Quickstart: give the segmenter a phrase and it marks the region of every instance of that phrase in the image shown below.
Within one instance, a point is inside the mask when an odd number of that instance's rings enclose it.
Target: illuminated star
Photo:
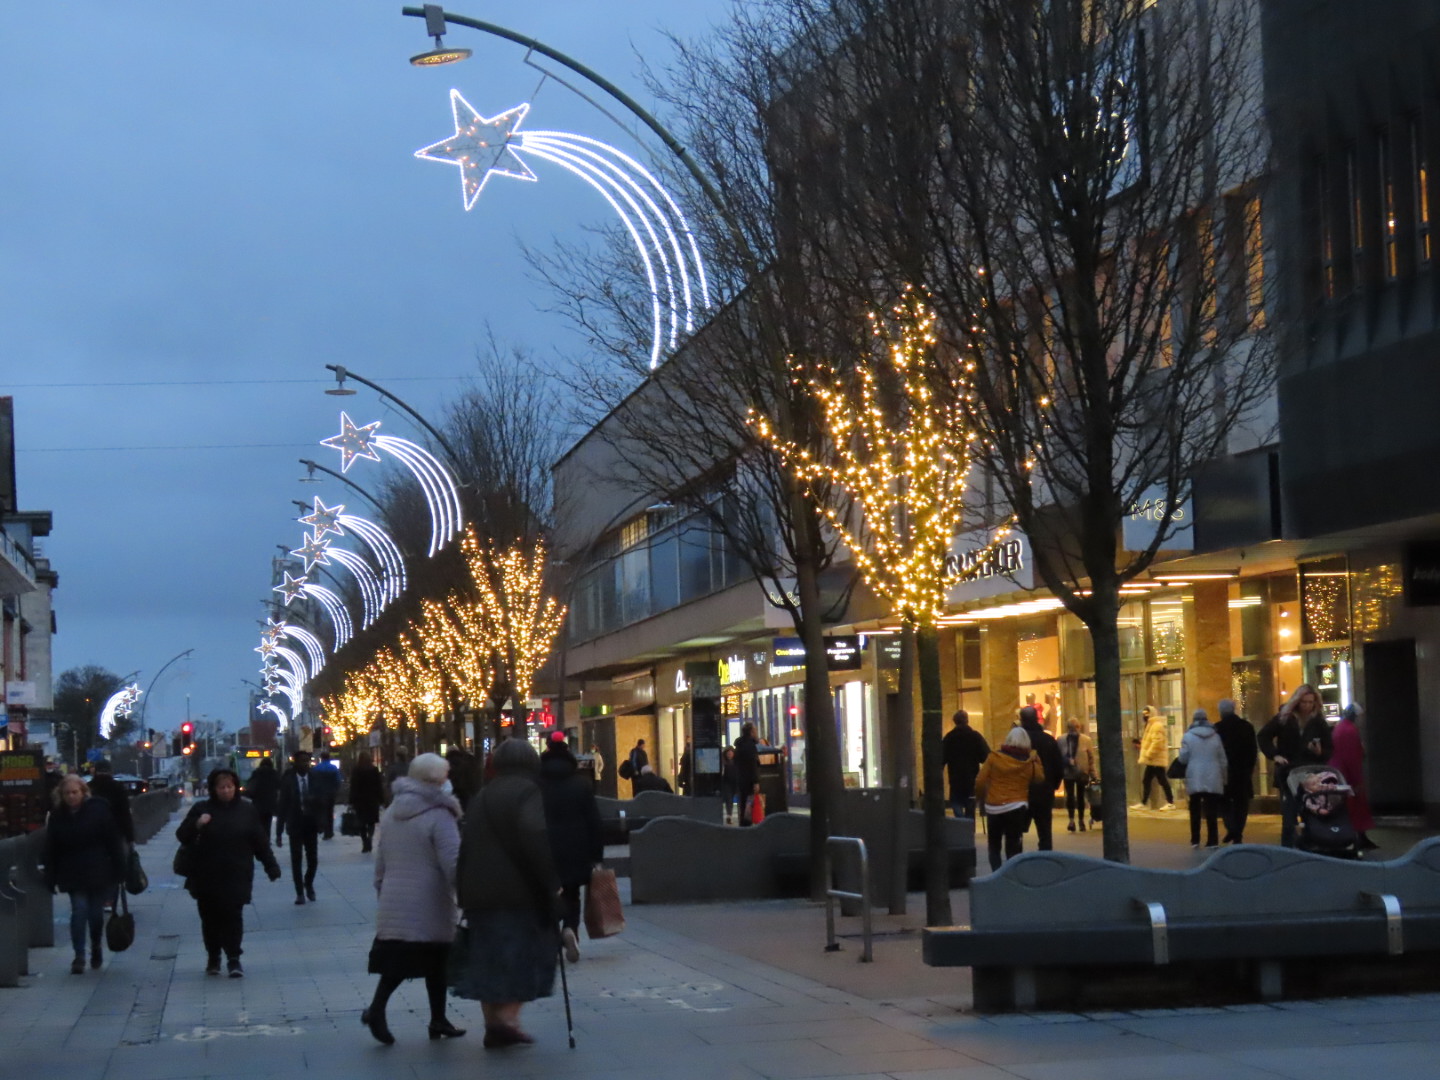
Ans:
[[[272,591],[280,592],[284,599],[284,603],[287,607],[296,597],[302,594],[307,584],[306,576],[295,577],[288,571],[284,571],[284,582],[279,586],[274,587]]]
[[[278,647],[275,641],[268,638],[262,638],[261,644],[254,649],[264,657],[269,657]]]
[[[261,632],[273,642],[277,641],[287,633],[288,625],[285,619],[266,618],[266,629]]]
[[[329,532],[333,532],[338,536],[343,536],[344,532],[337,523],[344,510],[343,504],[332,507],[326,507],[318,496],[314,500],[314,508],[312,514],[298,518],[300,523],[312,526],[316,540],[322,538]]]
[[[330,542],[319,535],[307,534],[301,548],[293,550],[289,553],[301,558],[304,563],[304,570],[307,576],[315,565],[330,565],[330,560],[327,552]],[[284,623],[276,636],[282,636],[284,632]]]
[[[460,169],[465,211],[471,210],[491,174],[497,174],[534,182],[537,177],[509,144],[529,108],[529,104],[522,104],[491,118],[484,118],[453,88],[450,93],[455,132],[452,136],[415,152],[416,157],[454,165]]]
[[[380,457],[372,444],[376,430],[381,427],[381,421],[376,421],[358,428],[345,413],[341,411],[341,435],[322,440],[320,445],[339,450],[342,455],[342,473],[346,472],[357,458],[380,461]]]

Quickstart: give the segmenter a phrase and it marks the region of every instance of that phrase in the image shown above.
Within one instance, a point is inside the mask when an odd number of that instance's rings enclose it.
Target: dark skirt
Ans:
[[[444,976],[446,969],[450,944],[445,942],[418,942],[378,938],[373,941],[369,956],[368,973],[403,979],[419,979]]]
[[[532,911],[466,911],[465,954],[453,958],[451,984],[455,996],[490,1003],[525,1002],[552,995],[555,976],[559,941],[555,926],[540,924]]]

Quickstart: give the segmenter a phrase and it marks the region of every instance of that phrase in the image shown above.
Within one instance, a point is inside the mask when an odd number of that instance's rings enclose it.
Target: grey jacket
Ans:
[[[1220,794],[1224,789],[1227,761],[1222,741],[1212,725],[1208,723],[1194,723],[1183,737],[1178,757],[1186,766],[1185,782],[1187,794],[1209,793]]]
[[[456,869],[460,845],[458,802],[435,785],[405,777],[395,780],[393,801],[382,818],[376,848],[374,883],[378,893],[376,935],[378,939],[423,942],[449,942],[454,938],[458,915],[455,902]]]

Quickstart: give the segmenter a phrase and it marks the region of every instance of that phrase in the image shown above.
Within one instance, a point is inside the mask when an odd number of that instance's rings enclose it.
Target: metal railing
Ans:
[[[859,900],[861,907],[863,942],[862,962],[873,962],[873,932],[867,850],[863,840],[856,837],[831,837],[826,840],[825,861],[827,942],[825,948],[827,952],[839,951],[840,947],[836,937],[834,908],[836,900]],[[836,888],[832,851],[853,848],[858,854],[859,893]]]

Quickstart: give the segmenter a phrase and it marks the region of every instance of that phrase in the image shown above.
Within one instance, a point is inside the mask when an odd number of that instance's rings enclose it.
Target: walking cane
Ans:
[[[557,949],[557,957],[558,957],[567,1025],[568,1042],[571,1049],[577,1048],[574,1035],[570,1000],[568,992],[568,981],[566,975],[563,942]]]

